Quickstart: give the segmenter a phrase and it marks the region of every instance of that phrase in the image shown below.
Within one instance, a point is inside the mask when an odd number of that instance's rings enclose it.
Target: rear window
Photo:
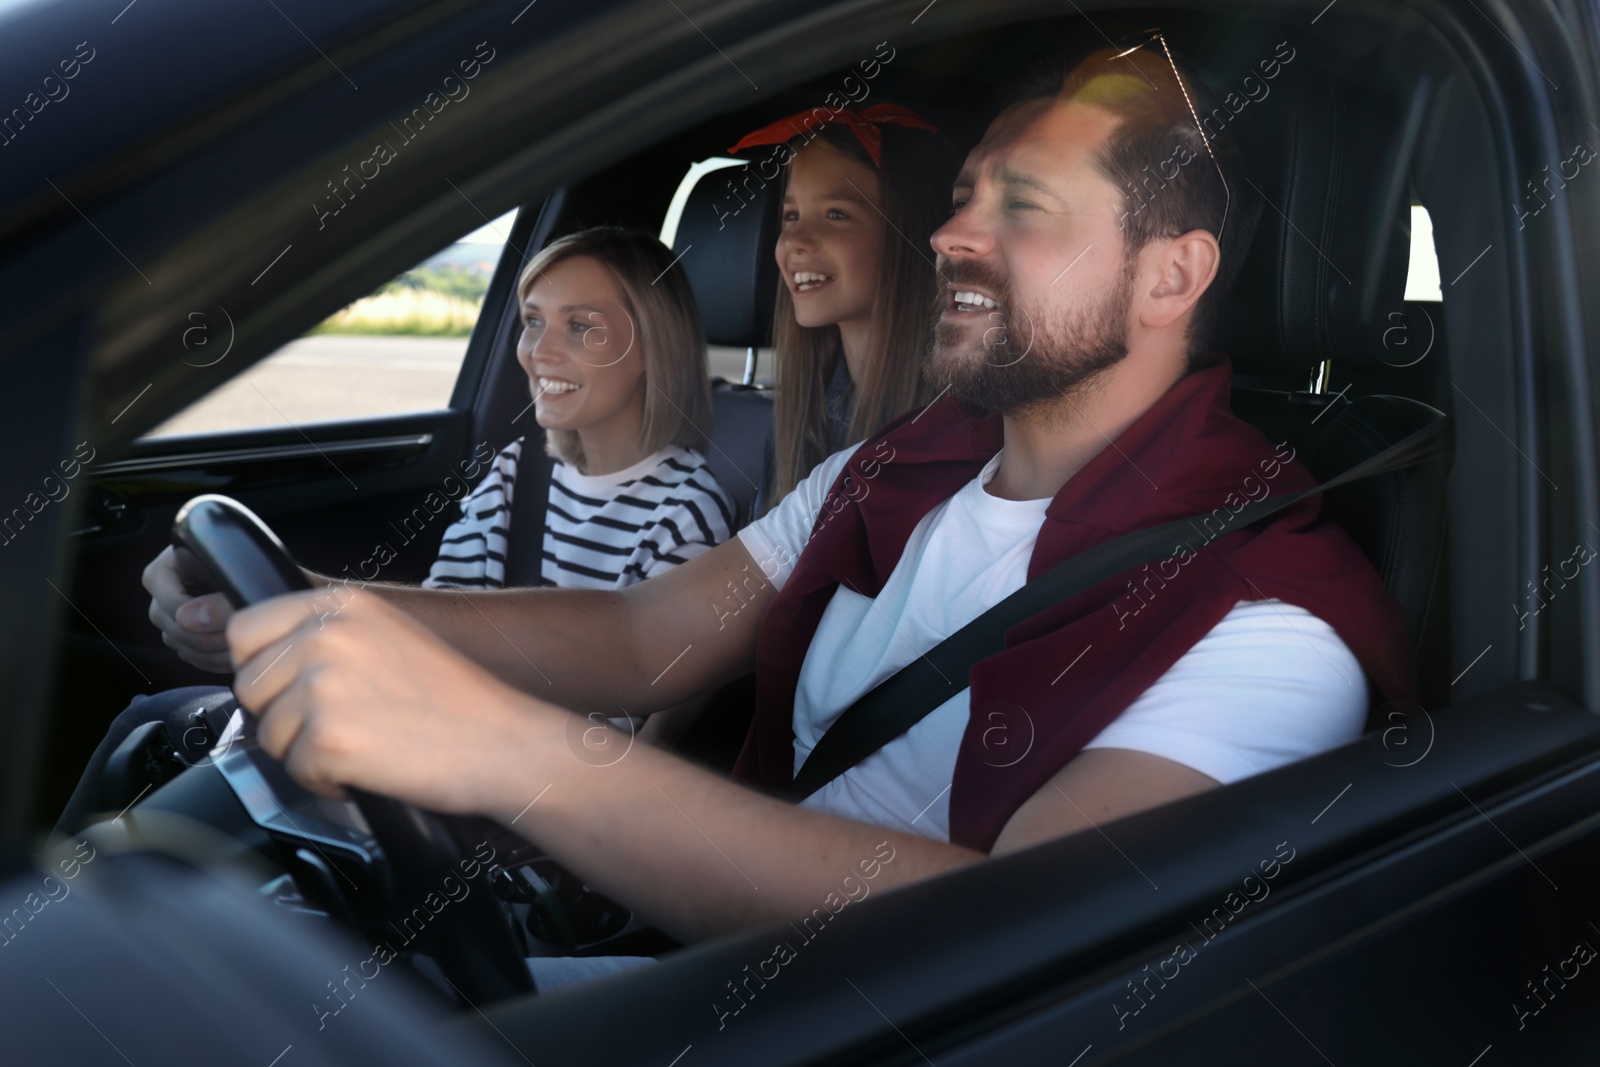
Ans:
[[[1404,299],[1410,301],[1442,301],[1441,279],[1433,236],[1433,226],[1426,208],[1419,204],[1413,204],[1411,209],[1410,259]]]

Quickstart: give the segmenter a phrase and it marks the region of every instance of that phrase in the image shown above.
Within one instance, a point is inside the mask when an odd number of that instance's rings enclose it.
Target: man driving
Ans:
[[[230,614],[220,594],[189,598],[167,551],[146,570],[152,618],[189,663],[235,672],[238,701],[259,718],[258,742],[309,789],[331,796],[352,785],[442,812],[491,816],[683,942],[811,912],[859,862],[883,859],[875,887],[897,886],[1110,821],[1337,746],[1361,733],[1372,685],[1390,700],[1414,696],[1415,680],[1400,607],[1344,532],[1318,520],[1315,496],[1254,525],[1230,523],[1242,500],[1289,494],[1316,484],[1288,450],[1231,415],[1227,358],[1204,352],[1207,335],[1248,246],[1256,212],[1228,145],[1205,133],[1210,100],[1155,44],[1126,53],[1099,51],[1003,111],[968,159],[954,190],[952,218],[931,239],[943,285],[928,369],[941,398],[821,465],[772,511],[729,541],[667,574],[620,591],[521,589],[478,593],[331,582]],[[973,665],[963,690],[798,804],[777,797],[845,707],[1049,567],[1127,532],[1197,515],[1193,550],[1099,583],[1010,629],[1004,650]],[[681,703],[755,670],[756,716],[731,781],[643,742],[606,767],[582,758],[583,716],[640,715]]]

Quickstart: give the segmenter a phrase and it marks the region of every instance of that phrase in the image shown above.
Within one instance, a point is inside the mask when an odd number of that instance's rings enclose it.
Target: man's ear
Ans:
[[[1155,271],[1155,282],[1144,294],[1140,311],[1140,323],[1147,328],[1158,329],[1169,327],[1190,311],[1216,277],[1220,261],[1220,252],[1215,236],[1203,229],[1196,229],[1172,239],[1152,242],[1146,250],[1152,257],[1149,264]]]

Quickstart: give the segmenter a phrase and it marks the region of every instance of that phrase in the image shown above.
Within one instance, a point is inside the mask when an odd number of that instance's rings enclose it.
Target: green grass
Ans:
[[[488,283],[487,276],[458,266],[447,265],[411,271],[390,282],[373,294],[355,302],[312,329],[309,334],[338,334],[461,337],[469,335],[478,315]]]
[[[453,263],[416,269],[401,275],[381,288],[373,295],[405,291],[428,290],[479,304],[486,294],[490,278],[485,274]]]

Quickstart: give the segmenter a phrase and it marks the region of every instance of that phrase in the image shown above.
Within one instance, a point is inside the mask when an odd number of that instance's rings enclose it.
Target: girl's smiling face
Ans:
[[[880,180],[874,169],[851,158],[819,139],[799,151],[790,163],[775,257],[793,301],[796,323],[807,328],[854,322],[870,322],[879,279],[883,226]]]
[[[580,431],[586,458],[626,451],[630,440],[636,449],[644,414],[645,364],[634,322],[625,307],[624,296],[610,270],[592,256],[574,256],[550,266],[524,293],[521,309],[523,329],[517,345],[517,360],[529,378],[538,424],[546,429]]]

